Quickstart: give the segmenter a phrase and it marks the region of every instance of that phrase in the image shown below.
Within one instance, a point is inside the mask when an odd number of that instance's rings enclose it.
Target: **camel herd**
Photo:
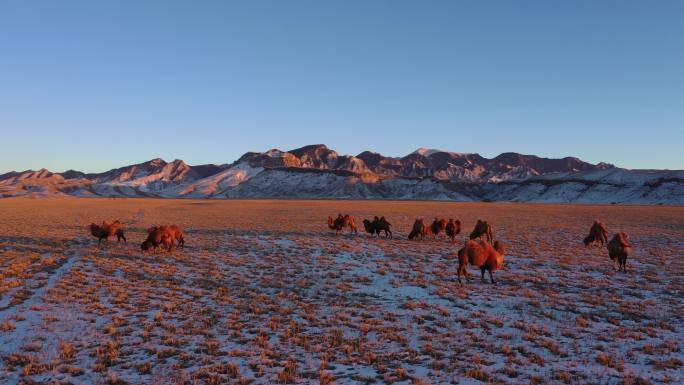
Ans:
[[[495,283],[492,273],[503,268],[505,245],[502,241],[494,241],[492,226],[486,221],[478,219],[463,247],[457,251],[459,264],[457,272],[458,280],[461,284],[461,274],[469,281],[467,269],[468,264],[480,268],[483,282],[485,271],[489,273],[491,283]],[[608,231],[602,222],[595,220],[590,228],[589,235],[582,240],[586,247],[593,245],[601,247],[607,243],[607,248],[610,259],[614,262],[614,270],[626,272],[626,263],[627,257],[631,252],[632,247],[628,237],[624,232],[618,232],[608,243]],[[455,238],[461,231],[461,220],[437,218],[428,226],[422,218],[416,218],[408,236],[408,240],[424,240],[430,237],[435,240],[442,232],[454,243]],[[380,231],[385,231],[385,238],[392,238],[391,225],[384,217],[375,216],[373,221],[367,219],[363,220],[364,228],[372,237],[375,235],[380,236]],[[328,227],[338,234],[347,226],[352,234],[357,232],[354,218],[349,215],[338,214],[337,218],[328,217]]]
[[[608,237],[608,232],[605,226],[602,222],[595,220],[590,229],[589,235],[583,239],[585,246],[596,245],[600,247],[607,243],[607,248],[610,259],[614,262],[614,270],[626,272],[626,262],[628,254],[631,253],[632,246],[627,235],[623,232],[617,232],[609,242],[607,241]]]
[[[460,284],[462,274],[468,282],[470,278],[467,268],[469,264],[480,269],[483,282],[485,273],[489,272],[490,282],[494,284],[493,272],[502,269],[504,260],[505,246],[503,242],[494,240],[492,226],[487,222],[478,219],[463,247],[458,250],[458,263],[457,277]],[[617,233],[608,242],[608,231],[602,222],[595,220],[590,228],[588,236],[582,241],[586,247],[593,246],[601,247],[606,243],[609,257],[614,262],[614,270],[626,272],[626,260],[632,249],[628,236],[622,232]],[[176,224],[150,227],[147,231],[147,237],[140,246],[143,252],[156,251],[160,246],[168,251],[172,251],[177,246],[183,248],[185,243],[183,230]],[[417,218],[414,223],[408,236],[408,240],[424,240],[431,236],[434,240],[442,233],[453,242],[461,230],[461,221],[452,219],[437,218],[428,226],[422,218]],[[117,242],[127,241],[124,232],[124,225],[120,220],[109,222],[104,220],[101,225],[93,224],[89,226],[92,235],[98,239],[98,245],[110,237],[117,236]],[[372,236],[380,237],[381,231],[386,238],[393,239],[391,224],[384,216],[375,216],[373,220],[363,219],[364,230]],[[345,228],[349,228],[351,233],[358,234],[356,223],[352,216],[339,214],[334,220],[330,215],[327,222],[328,228],[338,234]]]
[[[168,251],[172,251],[175,246],[183,248],[185,243],[183,235],[183,231],[177,224],[168,225],[154,226],[147,229],[148,237],[141,243],[141,249],[144,253],[151,250],[156,251],[161,245]],[[92,235],[98,239],[98,246],[101,245],[102,240],[108,240],[109,237],[116,235],[118,243],[123,239],[124,243],[128,242],[124,233],[124,226],[121,221],[117,220],[112,222],[104,221],[99,225],[92,223],[89,227]]]

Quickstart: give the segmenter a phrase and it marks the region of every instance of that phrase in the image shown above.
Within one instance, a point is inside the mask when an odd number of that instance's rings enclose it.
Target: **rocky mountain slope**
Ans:
[[[73,196],[100,196],[218,198],[339,198],[362,199],[414,199],[472,201],[497,201],[574,203],[684,204],[684,171],[621,169],[605,163],[593,164],[571,157],[552,159],[514,153],[504,153],[491,159],[475,154],[458,153],[421,148],[403,157],[387,157],[374,152],[365,151],[355,156],[340,154],[324,145],[310,145],[289,151],[274,149],[264,152],[248,152],[232,164],[191,166],[179,159],[169,163],[159,159],[115,169],[102,173],[88,174],[73,170],[58,174],[46,170],[15,172],[0,175],[0,193],[3,197],[68,195]]]

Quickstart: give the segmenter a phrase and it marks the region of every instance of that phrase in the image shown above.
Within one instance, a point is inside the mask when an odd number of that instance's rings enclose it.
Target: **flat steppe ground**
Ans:
[[[577,206],[477,203],[371,201],[65,199],[0,199],[0,382],[4,384],[31,383],[189,384],[256,383],[522,383],[573,383],[612,384],[684,383],[684,286],[684,207]],[[445,240],[409,241],[405,238],[415,217],[431,221],[435,216],[461,219],[466,235],[479,217],[493,223],[495,238],[508,244],[504,270],[495,273],[498,284],[481,283],[478,269],[470,267],[474,279],[462,288],[457,282],[455,253],[466,236],[461,232],[455,245]],[[626,231],[635,247],[626,274],[614,272],[605,248],[585,248],[581,242],[595,217],[605,222],[610,232]],[[148,226],[175,222],[186,229],[186,249],[146,256],[138,249]],[[99,249],[86,225],[117,218],[127,223],[128,244],[117,244],[114,237]],[[382,214],[394,225],[395,240],[368,238],[360,220]],[[356,218],[360,234],[333,234],[325,224],[328,215],[347,212]]]

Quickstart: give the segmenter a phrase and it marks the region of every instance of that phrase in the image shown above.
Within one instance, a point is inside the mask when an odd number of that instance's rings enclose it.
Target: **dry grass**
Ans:
[[[684,208],[663,207],[561,206],[416,202],[301,201],[215,201],[64,198],[46,200],[0,199],[0,376],[7,383],[37,383],[56,372],[64,383],[240,384],[259,383],[446,383],[461,380],[491,383],[585,383],[632,384],[684,382],[681,372],[684,357],[678,343],[682,339],[684,250]],[[419,242],[405,240],[415,216],[427,218],[442,216],[461,219],[466,234],[480,217],[493,224],[495,237],[509,244],[504,269],[496,273],[498,285],[481,284],[475,270],[473,283],[461,288],[455,281],[457,246],[442,239]],[[585,249],[580,242],[594,217],[607,222],[610,231],[625,231],[635,245],[635,256],[628,258],[628,275],[615,273],[603,249]],[[341,211],[358,218],[384,215],[392,222],[396,240],[368,239],[367,235],[333,235],[326,228],[324,219]],[[186,250],[147,255],[138,252],[146,227],[175,222],[186,230]],[[110,242],[99,249],[85,225],[107,219],[128,221],[129,244]]]

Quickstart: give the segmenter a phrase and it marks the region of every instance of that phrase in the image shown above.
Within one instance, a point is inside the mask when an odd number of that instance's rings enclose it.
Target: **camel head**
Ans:
[[[147,239],[146,241],[142,242],[141,247],[141,251],[143,251],[144,252],[149,250],[152,246],[151,241],[150,243]]]

